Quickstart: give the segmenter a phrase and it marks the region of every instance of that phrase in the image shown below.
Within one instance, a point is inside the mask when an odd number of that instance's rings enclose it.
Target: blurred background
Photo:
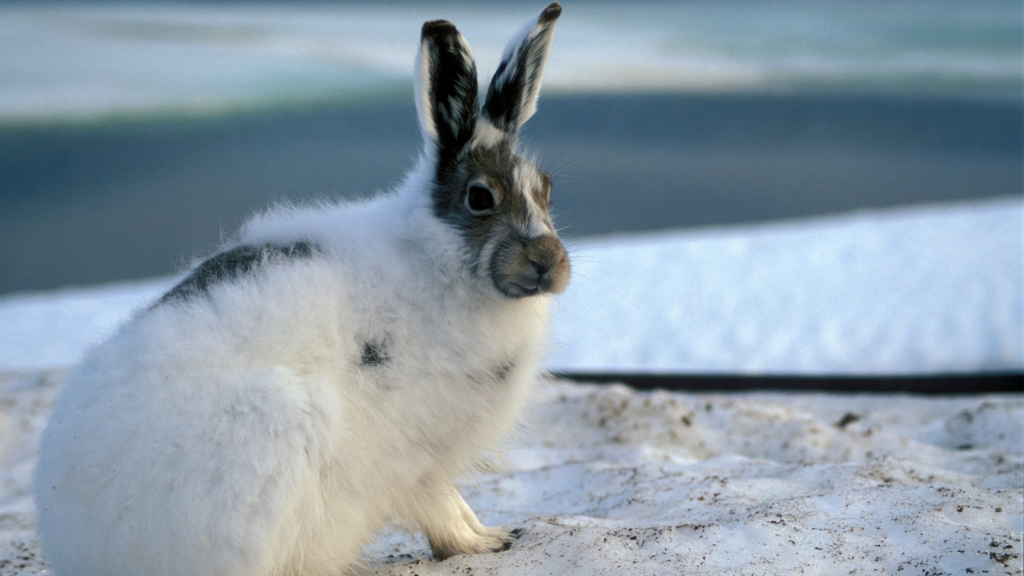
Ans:
[[[505,42],[544,2],[386,2],[258,3],[240,2],[0,3],[0,294],[173,274],[195,257],[208,253],[249,215],[272,202],[367,196],[394,186],[414,162],[421,145],[412,99],[412,65],[422,21],[444,17],[456,23],[473,47],[483,81],[489,79]],[[1019,0],[699,0],[622,3],[565,0],[537,114],[522,134],[553,178],[556,220],[568,238],[781,220],[882,207],[1022,195],[1022,11]]]

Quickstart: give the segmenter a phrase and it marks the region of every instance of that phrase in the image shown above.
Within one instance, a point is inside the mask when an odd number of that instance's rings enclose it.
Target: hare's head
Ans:
[[[416,102],[420,125],[426,142],[426,153],[434,168],[430,191],[434,215],[456,232],[464,244],[468,270],[478,277],[489,281],[505,297],[516,298],[562,291],[568,283],[570,272],[568,257],[549,216],[550,178],[535,165],[517,154],[517,137],[520,126],[534,114],[542,76],[561,6],[553,2],[520,30],[507,47],[481,105],[478,98],[477,72],[470,48],[455,26],[445,20],[424,23],[417,65]]]

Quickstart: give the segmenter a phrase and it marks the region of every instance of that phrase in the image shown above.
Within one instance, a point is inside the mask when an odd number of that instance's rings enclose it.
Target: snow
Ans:
[[[435,561],[421,535],[389,530],[367,549],[359,574],[597,574],[982,574],[1020,574],[1024,531],[1024,398],[1019,394],[949,397],[769,393],[692,394],[544,381],[522,434],[510,442],[502,471],[483,473],[464,486],[465,496],[484,522],[526,529],[510,551]],[[1021,370],[1022,198],[1011,198],[750,226],[589,239],[574,242],[575,277],[553,320],[555,349],[547,364],[556,369],[835,373]],[[138,309],[152,303],[174,278],[0,297],[0,574],[48,574],[35,534],[30,482],[40,433],[68,366]]]
[[[170,278],[85,288],[69,288],[52,292],[17,294],[0,297],[0,370],[21,371],[70,366],[78,362],[89,347],[106,339],[137,310],[151,304],[174,283]]]
[[[570,248],[576,277],[562,301],[552,330],[556,348],[547,365],[557,371],[609,371],[816,374],[899,374],[1020,370],[1022,366],[1022,201],[1018,198],[953,205],[921,207],[720,230],[660,233],[636,237],[613,237],[582,241]]]

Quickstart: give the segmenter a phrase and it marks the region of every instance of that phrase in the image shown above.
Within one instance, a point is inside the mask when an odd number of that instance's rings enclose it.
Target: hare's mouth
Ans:
[[[507,275],[497,274],[492,277],[493,283],[499,292],[505,296],[511,298],[523,298],[538,295],[546,291],[550,286],[550,281],[545,282],[542,278],[534,274],[532,275],[526,272],[520,272],[520,273]]]
[[[540,294],[545,291],[537,286],[531,287],[527,287],[517,284],[513,284],[512,287],[516,297],[527,297],[536,295]],[[505,293],[508,295],[508,292]]]
[[[494,282],[499,291],[507,297],[516,298],[521,298],[556,292],[558,287],[558,273],[554,270],[540,269],[534,264],[529,271],[521,271],[509,278],[494,277]]]

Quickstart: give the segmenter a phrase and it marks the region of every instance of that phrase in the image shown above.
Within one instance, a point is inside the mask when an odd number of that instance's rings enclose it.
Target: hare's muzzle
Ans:
[[[507,297],[519,298],[548,293],[561,293],[569,283],[570,269],[568,256],[564,247],[557,237],[546,235],[536,238],[510,238],[499,244],[493,255],[491,265],[491,275],[496,288]]]

